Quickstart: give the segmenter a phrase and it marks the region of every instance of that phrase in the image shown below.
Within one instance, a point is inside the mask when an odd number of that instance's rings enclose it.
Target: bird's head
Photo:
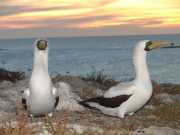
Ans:
[[[36,44],[37,49],[41,51],[46,50],[48,46],[48,42],[45,40],[38,40]]]
[[[174,48],[175,47],[173,42],[167,41],[152,40],[148,40],[150,41],[145,41],[144,44],[145,45],[144,49],[145,51],[149,51],[160,48]]]

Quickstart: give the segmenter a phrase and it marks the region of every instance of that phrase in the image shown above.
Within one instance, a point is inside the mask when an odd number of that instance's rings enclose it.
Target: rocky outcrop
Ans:
[[[52,119],[52,123],[58,123],[60,119],[64,118],[64,113],[68,119],[65,121],[66,129],[74,131],[78,133],[90,132],[101,133],[109,133],[106,131],[111,131],[115,133],[127,134],[132,133],[139,135],[166,135],[167,132],[170,135],[179,135],[180,123],[179,119],[180,109],[180,89],[179,85],[168,84],[168,85],[162,84],[164,85],[152,83],[156,85],[154,85],[154,95],[150,102],[141,110],[133,115],[134,116],[129,116],[124,119],[120,119],[115,117],[110,117],[102,114],[98,111],[85,109],[84,111],[80,110],[80,112],[74,111],[62,111],[65,107],[59,106],[57,111]],[[21,99],[21,91],[28,87],[29,79],[27,78],[23,80],[17,81],[17,78],[15,82],[9,79],[4,78],[0,83],[0,121],[7,120],[11,120],[17,123],[19,122],[17,118],[18,117],[17,112],[19,100]],[[71,98],[76,96],[76,100],[85,99],[96,96],[101,95],[106,91],[102,89],[104,85],[97,82],[87,80],[87,81],[79,77],[71,76],[63,76],[59,75],[53,78],[54,85],[58,85],[60,81],[70,84],[65,90],[63,95],[60,95],[63,100],[62,104],[70,104],[75,101]],[[32,123],[36,128],[39,122],[41,125],[45,125],[44,118],[38,118],[34,119],[26,118],[28,125],[32,126]],[[41,135],[50,134],[45,128],[41,133]],[[107,87],[109,87],[113,84],[111,84]],[[1,125],[5,125],[2,122]],[[150,128],[144,128],[148,126]],[[69,93],[72,91],[74,93]]]
[[[160,93],[162,94],[158,94],[154,97],[159,100],[160,100],[161,103],[168,104],[172,104],[176,102],[180,102],[180,94],[172,94],[174,95],[166,93]]]
[[[25,73],[23,72],[18,72],[17,70],[17,72],[5,70],[6,69],[0,69],[0,81],[4,81],[4,80],[13,82],[13,83],[19,80],[21,80],[25,79]]]

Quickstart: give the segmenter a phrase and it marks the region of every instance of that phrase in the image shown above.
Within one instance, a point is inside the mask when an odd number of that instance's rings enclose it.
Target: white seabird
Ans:
[[[34,60],[33,69],[29,85],[29,86],[30,87],[23,91],[22,96],[22,101],[25,106],[25,107],[29,112],[31,116],[40,116],[46,114],[50,116],[52,116],[53,111],[57,110],[57,111],[61,110],[76,111],[82,111],[84,108],[76,102],[81,100],[79,96],[73,93],[70,85],[64,82],[58,82],[58,83],[57,87],[53,86],[48,71],[48,45],[47,41],[43,40],[38,40],[36,43],[34,51]]]
[[[58,100],[58,94],[57,90],[53,85],[50,78],[48,71],[48,42],[45,40],[38,40],[36,43],[34,51],[34,60],[32,74],[30,79],[29,88],[23,91],[22,96],[22,101],[26,106],[27,109],[31,116],[38,116],[47,114],[52,117],[52,113],[55,109],[56,104],[57,106]]]
[[[124,118],[126,114],[127,115],[132,115],[146,104],[151,97],[152,95],[153,87],[152,89],[152,84],[149,73],[146,58],[147,52],[148,52],[153,49],[166,47],[171,46],[173,46],[173,43],[165,41],[153,41],[148,40],[144,41],[141,41],[136,45],[134,50],[133,61],[135,69],[136,75],[135,79],[133,81],[121,83],[115,86],[110,88],[104,95],[100,97],[94,98],[79,102],[82,105],[86,107],[94,108],[99,110],[103,113],[107,115],[116,116],[114,117]]]

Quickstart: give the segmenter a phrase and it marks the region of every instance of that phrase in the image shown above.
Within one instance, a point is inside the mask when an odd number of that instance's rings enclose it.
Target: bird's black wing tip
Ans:
[[[90,107],[86,101],[79,101],[79,104],[83,106],[84,107],[90,108],[88,107]]]
[[[106,98],[102,96],[94,98],[89,99],[84,101],[82,101],[79,103],[85,107],[92,108],[92,106],[88,104],[91,103],[96,103],[102,106],[109,108],[114,108],[118,107],[124,102],[128,100],[132,95],[121,95],[114,97],[110,98]]]
[[[27,110],[27,106],[26,99],[22,98],[21,102],[23,106],[24,109]]]

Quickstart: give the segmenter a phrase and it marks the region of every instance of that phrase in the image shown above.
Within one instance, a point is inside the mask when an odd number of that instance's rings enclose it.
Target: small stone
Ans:
[[[132,134],[134,135],[180,135],[180,130],[173,129],[168,127],[159,127],[151,126],[151,127],[143,129],[137,130]]]
[[[156,108],[152,105],[148,105],[144,107],[145,109],[150,110],[154,110]]]

